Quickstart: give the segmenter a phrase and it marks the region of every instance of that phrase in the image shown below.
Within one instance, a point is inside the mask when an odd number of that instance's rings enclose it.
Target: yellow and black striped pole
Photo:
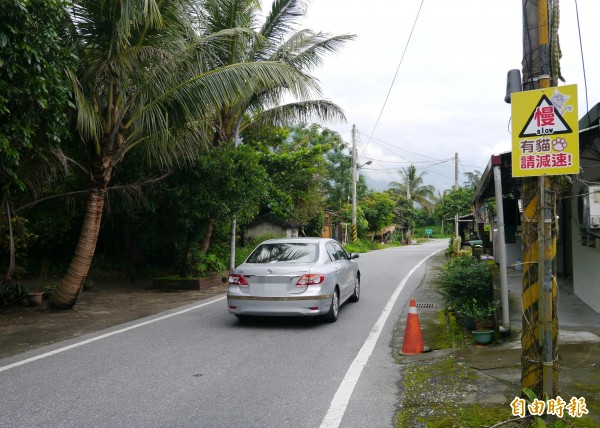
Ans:
[[[523,178],[522,195],[523,209],[521,231],[523,242],[522,310],[523,316],[521,380],[522,387],[531,389],[539,397],[555,397],[558,390],[557,338],[558,334],[558,319],[556,315],[557,293],[555,270],[557,228],[556,224],[557,214],[556,209],[559,179],[555,178],[543,177]],[[549,35],[557,31],[557,22],[552,23],[556,28],[549,29],[548,0],[538,0],[537,4],[523,0],[524,26],[524,41],[538,40],[538,44],[535,48],[525,42],[523,83],[526,90],[547,88],[557,80],[558,70],[550,70],[550,64],[558,63],[558,57],[555,62],[550,60]],[[554,5],[553,15],[558,14],[558,0]],[[534,64],[534,54],[538,59]]]
[[[357,187],[356,183],[357,179],[357,163],[356,140],[356,127],[357,126],[353,125],[352,130],[352,148],[351,152],[352,158],[351,172],[352,188],[352,243],[357,243]]]
[[[538,325],[540,288],[538,270],[538,244],[537,240],[538,206],[538,199],[536,193],[537,178],[523,178],[522,197],[523,209],[521,227],[521,231],[523,243],[522,296],[522,329],[521,344],[522,348],[521,379],[522,387],[531,389],[536,392],[541,392],[541,350],[539,346],[539,330]]]

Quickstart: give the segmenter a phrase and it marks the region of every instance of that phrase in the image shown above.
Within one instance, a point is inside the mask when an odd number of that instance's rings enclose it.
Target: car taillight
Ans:
[[[243,275],[239,274],[231,274],[228,279],[228,283],[232,285],[237,285],[241,287],[248,287],[249,285],[246,279]]]
[[[314,285],[322,283],[324,280],[324,275],[322,274],[304,274],[298,281],[296,285],[298,287],[304,287],[310,285]]]

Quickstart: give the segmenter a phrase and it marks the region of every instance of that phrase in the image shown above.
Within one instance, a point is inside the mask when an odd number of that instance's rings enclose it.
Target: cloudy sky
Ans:
[[[399,180],[398,170],[412,164],[426,173],[425,181],[441,191],[454,185],[454,154],[458,153],[461,184],[466,172],[485,169],[491,155],[510,150],[510,105],[504,102],[507,70],[522,68],[522,1],[517,0],[311,0],[303,23],[304,27],[333,34],[353,33],[358,36],[337,55],[329,57],[315,75],[320,79],[325,97],[344,108],[349,123],[327,126],[337,131],[350,143],[352,124],[357,126],[359,165],[374,159],[372,164],[361,169],[373,189],[382,190],[391,181]],[[578,8],[590,108],[600,101],[600,31],[600,0],[561,0],[560,6],[561,19],[559,33],[562,52],[561,68],[567,84],[578,84],[579,118],[587,111],[581,52],[575,4]]]

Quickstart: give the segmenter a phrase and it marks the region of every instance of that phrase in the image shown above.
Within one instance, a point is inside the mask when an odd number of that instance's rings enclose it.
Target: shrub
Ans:
[[[17,302],[23,298],[27,295],[27,290],[21,285],[17,282],[7,280],[3,282],[0,286],[0,306],[7,306]]]
[[[462,242],[460,237],[455,237],[453,236],[449,241],[448,248],[445,252],[446,256],[455,256],[459,254],[461,249],[461,242]]]
[[[493,305],[493,300],[492,285],[493,277],[492,272],[485,261],[479,260],[467,254],[460,254],[451,258],[439,268],[435,278],[435,282],[447,306],[460,311],[466,308],[467,304],[483,307],[489,307]]]
[[[228,268],[225,265],[216,254],[203,254],[200,258],[200,260],[197,266],[197,271],[199,276],[203,276],[220,272],[225,270]]]

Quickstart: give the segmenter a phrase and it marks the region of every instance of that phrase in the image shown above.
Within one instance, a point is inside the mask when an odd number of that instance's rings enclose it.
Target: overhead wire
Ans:
[[[376,171],[376,175],[380,178],[379,179],[378,181],[384,185],[388,185],[391,180],[387,177],[384,174],[380,169],[374,168],[368,168],[369,170]],[[359,157],[369,160],[373,160],[368,157],[364,155],[365,153],[369,154],[368,153],[365,146],[363,152],[363,154]],[[361,144],[359,139],[359,143],[358,146],[362,145]]]
[[[392,147],[395,149],[399,150],[419,156],[431,159],[438,161],[443,159],[441,159],[435,158],[427,155],[415,152],[405,149],[402,148],[377,138],[372,138],[370,139],[381,146],[382,144],[388,146]],[[368,135],[359,130],[358,129],[358,133],[363,135],[368,136]],[[401,157],[403,156],[398,155]],[[393,153],[396,154],[398,153]]]
[[[579,17],[578,4],[577,0],[575,0],[575,7],[577,23],[578,33],[580,48],[582,65],[583,73],[584,86],[585,90],[586,106],[586,111],[589,115],[588,93],[585,63],[583,49],[581,33],[580,21]]]
[[[399,71],[400,67],[402,64],[413,34],[415,28],[423,5],[425,0],[422,0],[421,2],[411,30],[403,51],[401,58],[398,65],[392,81],[389,88],[385,99],[375,124],[367,142],[365,145],[364,151],[367,148],[378,125],[390,95]]]
[[[379,144],[381,148],[405,160],[403,163],[410,165],[413,164],[419,164],[419,168],[425,170],[429,173],[442,177],[448,180],[451,185],[454,181],[454,178],[438,172],[433,169],[429,169],[438,165],[454,161],[454,157],[443,159],[439,159],[429,156],[409,151],[408,152],[413,154],[431,159],[427,161],[412,161],[404,158],[393,150],[387,147],[384,147]],[[377,174],[380,179],[378,181],[384,184],[389,184],[390,182],[397,181],[401,170],[398,168],[364,168],[365,170],[374,171],[383,171],[383,174],[387,175],[389,178],[382,179],[382,174]],[[383,143],[395,149],[399,148],[395,146],[378,139],[373,139],[373,141]],[[379,160],[363,156],[360,156],[366,159],[375,161]],[[359,135],[362,132],[358,131]],[[401,149],[401,150],[405,151],[407,150]]]

